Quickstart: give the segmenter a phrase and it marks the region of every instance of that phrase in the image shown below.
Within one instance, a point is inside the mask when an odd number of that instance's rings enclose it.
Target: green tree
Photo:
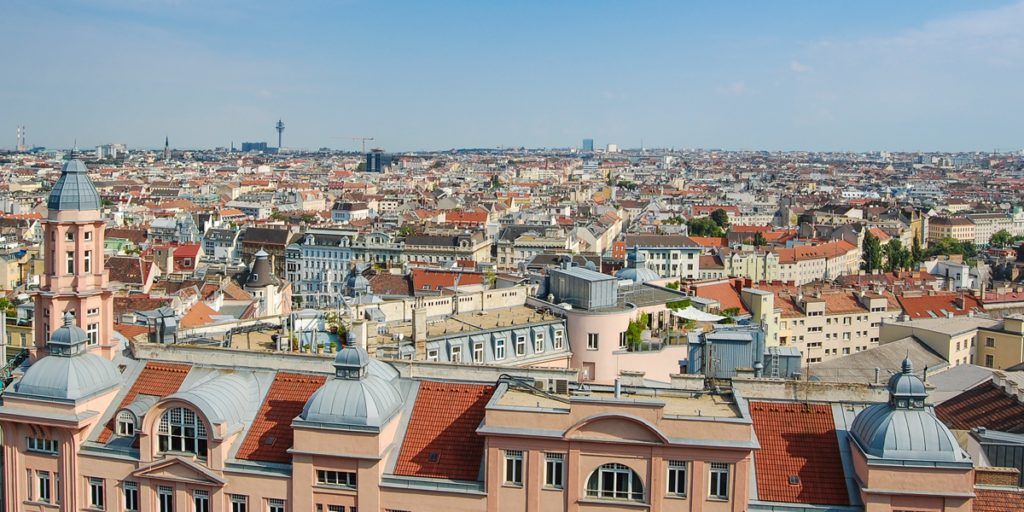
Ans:
[[[696,217],[690,219],[687,223],[690,236],[707,237],[721,237],[725,235],[722,229],[715,221],[708,217]]]
[[[861,269],[870,272],[882,268],[882,252],[880,242],[870,231],[867,231],[862,244],[862,258]]]
[[[728,213],[723,209],[719,208],[711,213],[710,217],[720,228],[724,228],[728,227],[730,223]]]
[[[628,326],[626,334],[626,338],[628,346],[632,350],[638,349],[642,342],[642,335],[643,331],[647,326],[649,318],[647,313],[641,313],[636,320],[631,321]]]
[[[753,245],[759,248],[768,244],[767,240],[762,232],[756,232],[753,238]]]
[[[907,251],[904,249],[900,240],[893,239],[885,246],[884,251],[886,259],[885,268],[886,272],[893,272],[907,267]]]
[[[1014,236],[1006,230],[1004,229],[992,234],[990,241],[990,245],[997,248],[1010,247],[1014,245]]]

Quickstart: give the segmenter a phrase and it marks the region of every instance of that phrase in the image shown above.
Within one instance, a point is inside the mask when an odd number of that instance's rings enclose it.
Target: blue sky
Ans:
[[[454,2],[143,0],[5,0],[0,3],[0,147],[13,147],[16,124],[28,126],[28,142],[53,148],[123,141],[131,147],[161,147],[166,134],[175,148],[213,147],[248,141],[277,142],[273,124],[283,118],[285,147],[359,149],[358,141],[335,140],[331,136],[368,136],[392,151],[507,146],[546,147],[580,146],[582,138],[593,138],[597,146],[703,148],[789,150],[992,151],[1024,148],[1021,126],[1024,103],[1024,2],[973,1],[829,2]]]

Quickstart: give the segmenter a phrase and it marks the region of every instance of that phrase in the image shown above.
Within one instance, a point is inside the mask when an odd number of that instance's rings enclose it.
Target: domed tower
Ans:
[[[355,343],[355,334],[349,332],[344,348],[337,354],[334,364],[336,374],[311,396],[304,408],[299,420],[324,425],[362,428],[380,431],[398,414],[402,404],[401,394],[389,375],[380,367],[381,363],[375,366],[365,349]]]
[[[35,302],[35,337],[32,361],[45,356],[47,344],[54,332],[61,327],[64,312],[72,313],[73,323],[87,333],[88,339],[86,350],[93,351],[109,359],[113,358],[117,346],[113,335],[112,298],[113,294],[103,260],[104,236],[107,220],[102,217],[100,196],[87,174],[88,170],[73,151],[72,158],[65,165],[48,198],[47,215],[42,221],[44,240],[42,254],[45,264],[39,287],[33,294]]]
[[[50,356],[39,360],[28,368],[13,393],[9,392],[4,395],[38,397],[79,402],[101,395],[121,386],[121,374],[111,361],[92,353],[88,352],[89,335],[74,323],[74,318],[69,311],[63,315],[64,325],[55,331],[47,347]]]
[[[902,372],[892,376],[886,386],[890,396],[888,403],[872,405],[857,415],[850,430],[857,444],[868,457],[887,460],[945,462],[970,462],[968,455],[961,449],[955,437],[926,404],[928,394],[923,382],[913,374],[913,365],[909,357],[902,362]]]

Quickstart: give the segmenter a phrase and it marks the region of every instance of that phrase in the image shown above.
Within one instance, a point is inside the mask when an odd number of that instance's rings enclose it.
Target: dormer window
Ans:
[[[126,411],[122,411],[117,418],[117,435],[124,437],[133,437],[135,434],[135,420],[134,415]]]

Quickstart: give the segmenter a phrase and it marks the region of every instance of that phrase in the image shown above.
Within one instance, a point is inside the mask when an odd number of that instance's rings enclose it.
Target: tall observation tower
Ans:
[[[279,137],[279,141],[278,148],[280,150],[282,146],[281,142],[282,134],[285,128],[285,126],[281,120],[279,119],[278,123],[276,124],[275,128],[278,133]]]

